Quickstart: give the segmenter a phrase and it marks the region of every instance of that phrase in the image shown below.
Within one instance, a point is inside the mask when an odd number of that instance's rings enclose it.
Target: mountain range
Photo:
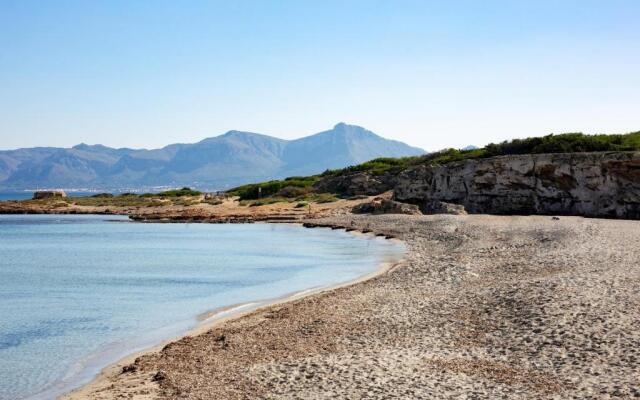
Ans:
[[[219,190],[246,183],[284,178],[290,176],[316,174],[328,169],[340,168],[361,163],[377,157],[398,157],[424,154],[423,150],[400,142],[383,138],[361,127],[339,123],[330,130],[293,140],[285,140],[257,133],[232,131],[191,144],[172,144],[159,149],[146,149],[112,148],[101,145],[80,144],[71,148],[42,147],[0,151],[0,190],[18,190],[42,188],[79,188],[101,190],[147,189],[161,187],[177,187],[186,186],[209,190]]]

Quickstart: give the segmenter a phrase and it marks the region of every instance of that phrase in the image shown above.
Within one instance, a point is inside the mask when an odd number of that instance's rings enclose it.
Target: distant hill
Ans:
[[[290,176],[297,175],[310,175],[329,169],[342,168],[346,166],[358,164],[379,157],[389,157],[393,154],[398,154],[392,158],[425,154],[422,149],[414,148],[398,141],[385,139],[361,127],[339,123],[333,129],[295,140],[288,143],[284,150],[283,157],[286,163],[286,168]]]
[[[167,187],[190,186],[203,189],[223,189],[246,183],[302,175],[314,174],[329,169],[340,168],[361,163],[379,157],[400,157],[424,154],[423,150],[409,146],[401,142],[385,139],[361,127],[339,123],[333,129],[295,140],[285,140],[256,133],[233,131],[192,144],[173,144],[160,149],[115,149],[100,145],[81,144],[70,148],[55,148],[47,147],[0,151],[0,190],[15,190],[41,188],[89,188],[101,190],[136,189],[146,189],[154,187]]]

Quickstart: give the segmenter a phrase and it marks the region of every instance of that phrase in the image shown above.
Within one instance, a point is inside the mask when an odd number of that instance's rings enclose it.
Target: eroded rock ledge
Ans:
[[[462,205],[469,213],[510,214],[549,214],[640,219],[640,152],[546,154],[505,156],[451,163],[446,165],[413,167],[399,174],[394,189],[394,198],[399,201],[413,203],[421,206],[430,201],[440,201]]]

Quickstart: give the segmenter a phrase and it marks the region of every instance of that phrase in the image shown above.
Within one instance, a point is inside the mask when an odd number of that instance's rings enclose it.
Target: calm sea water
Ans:
[[[13,200],[25,200],[30,199],[34,196],[32,191],[18,191],[16,192],[0,192],[0,201]],[[95,192],[77,191],[79,192],[68,192],[67,195],[76,197],[83,196],[88,196],[96,194]]]
[[[140,224],[127,222],[126,218],[98,216],[0,216],[0,399],[51,398],[91,379],[100,369],[126,355],[182,333],[198,324],[197,316],[218,307],[276,297],[298,291],[347,281],[372,271],[382,262],[397,260],[404,254],[404,246],[383,239],[357,236],[326,229],[307,229],[292,225],[248,224],[241,225],[193,224]]]

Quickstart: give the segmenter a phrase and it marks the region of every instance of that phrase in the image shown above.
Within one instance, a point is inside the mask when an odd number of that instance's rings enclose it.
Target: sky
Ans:
[[[0,0],[0,149],[39,146],[68,147],[82,142],[116,147],[153,148],[177,142],[190,143],[235,129],[262,133],[283,138],[296,138],[326,130],[341,121],[362,126],[383,136],[431,150],[563,132],[620,133],[640,130],[640,1],[542,0],[520,1],[335,0],[309,1],[264,0],[248,1],[65,1]]]

